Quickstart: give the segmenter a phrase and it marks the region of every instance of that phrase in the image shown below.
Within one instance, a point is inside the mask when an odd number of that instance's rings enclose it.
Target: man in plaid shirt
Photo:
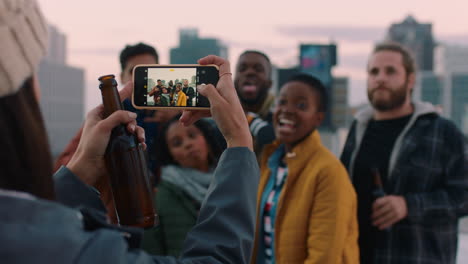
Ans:
[[[457,247],[458,221],[460,217],[468,214],[468,164],[466,140],[453,123],[439,116],[436,110],[431,104],[411,101],[411,95],[415,80],[415,69],[414,62],[409,53],[399,45],[394,43],[384,43],[376,46],[368,62],[367,92],[371,106],[358,113],[351,127],[342,155],[341,160],[347,168],[358,196],[359,244],[362,263],[455,263]],[[373,179],[380,176],[383,183],[383,191],[387,194],[380,198],[373,195],[378,187]]]

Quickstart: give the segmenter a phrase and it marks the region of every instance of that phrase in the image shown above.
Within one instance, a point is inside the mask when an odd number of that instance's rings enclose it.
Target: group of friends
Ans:
[[[14,72],[1,67],[0,122],[4,128],[0,142],[5,148],[1,150],[0,205],[1,256],[8,263],[48,262],[53,263],[84,263],[105,262],[126,263],[450,263],[456,263],[459,218],[468,214],[468,156],[467,139],[453,123],[440,115],[433,105],[411,99],[417,69],[411,54],[399,44],[386,42],[376,45],[369,58],[366,70],[369,105],[356,114],[340,158],[335,157],[321,142],[318,129],[328,110],[328,90],[319,79],[307,74],[297,74],[281,85],[278,95],[272,95],[272,65],[268,56],[261,51],[247,50],[241,54],[232,77],[229,62],[216,56],[203,57],[198,63],[219,65],[220,77],[218,84],[198,86],[197,91],[211,102],[210,111],[151,111],[133,109],[127,98],[132,92],[131,73],[136,64],[159,64],[159,58],[155,48],[143,43],[126,46],[120,55],[122,92],[121,96],[128,111],[118,111],[105,120],[101,118],[102,106],[89,112],[84,125],[56,161],[53,169],[36,97],[28,96],[39,92],[34,71],[45,50],[45,25],[35,1],[29,0],[13,10],[7,5],[0,8],[18,23],[0,24],[15,34],[35,34],[34,41],[22,42],[1,30],[2,38],[11,42],[9,54],[17,55],[7,63],[16,67]],[[118,220],[102,166],[102,158],[112,127],[122,122],[146,144],[154,186],[154,201],[160,224],[143,232],[116,225]],[[149,95],[161,97],[168,92],[159,80]],[[375,171],[381,178],[381,195],[376,196]],[[189,97],[180,84],[177,92]],[[0,66],[8,62],[0,57]],[[52,253],[57,260],[47,259]]]
[[[162,80],[158,79],[156,84],[148,93],[148,97],[152,97],[156,106],[195,106],[197,102],[193,102],[196,97],[196,92],[194,87],[190,86],[188,80],[184,79],[182,83],[180,82],[176,82],[175,86],[172,80],[168,81],[167,85]]]

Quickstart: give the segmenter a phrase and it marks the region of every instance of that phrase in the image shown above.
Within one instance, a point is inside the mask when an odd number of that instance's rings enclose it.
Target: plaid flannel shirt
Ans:
[[[391,263],[434,263],[455,264],[458,238],[458,218],[468,214],[468,155],[466,139],[453,123],[439,116],[431,105],[426,103],[414,103],[415,111],[407,126],[398,137],[393,148],[389,163],[389,179],[385,189],[388,194],[403,196],[406,200],[408,211],[407,217],[395,224],[388,230],[380,233],[375,246],[374,263],[384,264]],[[351,127],[341,158],[352,179],[354,160],[357,153],[368,122],[372,117],[372,110],[368,108],[359,114]]]

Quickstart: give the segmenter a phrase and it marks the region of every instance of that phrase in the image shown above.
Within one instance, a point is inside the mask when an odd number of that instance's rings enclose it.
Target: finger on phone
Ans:
[[[213,64],[219,66],[219,74],[220,76],[227,73],[230,73],[230,63],[222,58],[214,55],[209,55],[205,57],[198,60],[198,63],[202,65]]]
[[[207,97],[210,102],[210,105],[213,106],[219,105],[221,103],[225,103],[225,99],[221,96],[219,91],[211,84],[207,84],[209,85],[201,85],[197,86],[197,91],[198,89],[199,93],[206,97]]]

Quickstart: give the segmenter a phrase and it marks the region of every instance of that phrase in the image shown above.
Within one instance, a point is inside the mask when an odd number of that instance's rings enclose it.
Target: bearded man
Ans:
[[[368,61],[367,72],[367,90],[370,107],[358,113],[351,127],[341,158],[349,173],[358,196],[359,240],[361,263],[455,263],[457,249],[458,219],[468,213],[468,164],[466,143],[463,135],[452,122],[440,117],[435,107],[428,103],[414,102],[411,97],[415,81],[415,70],[414,61],[406,49],[396,43],[384,43],[376,46]]]

